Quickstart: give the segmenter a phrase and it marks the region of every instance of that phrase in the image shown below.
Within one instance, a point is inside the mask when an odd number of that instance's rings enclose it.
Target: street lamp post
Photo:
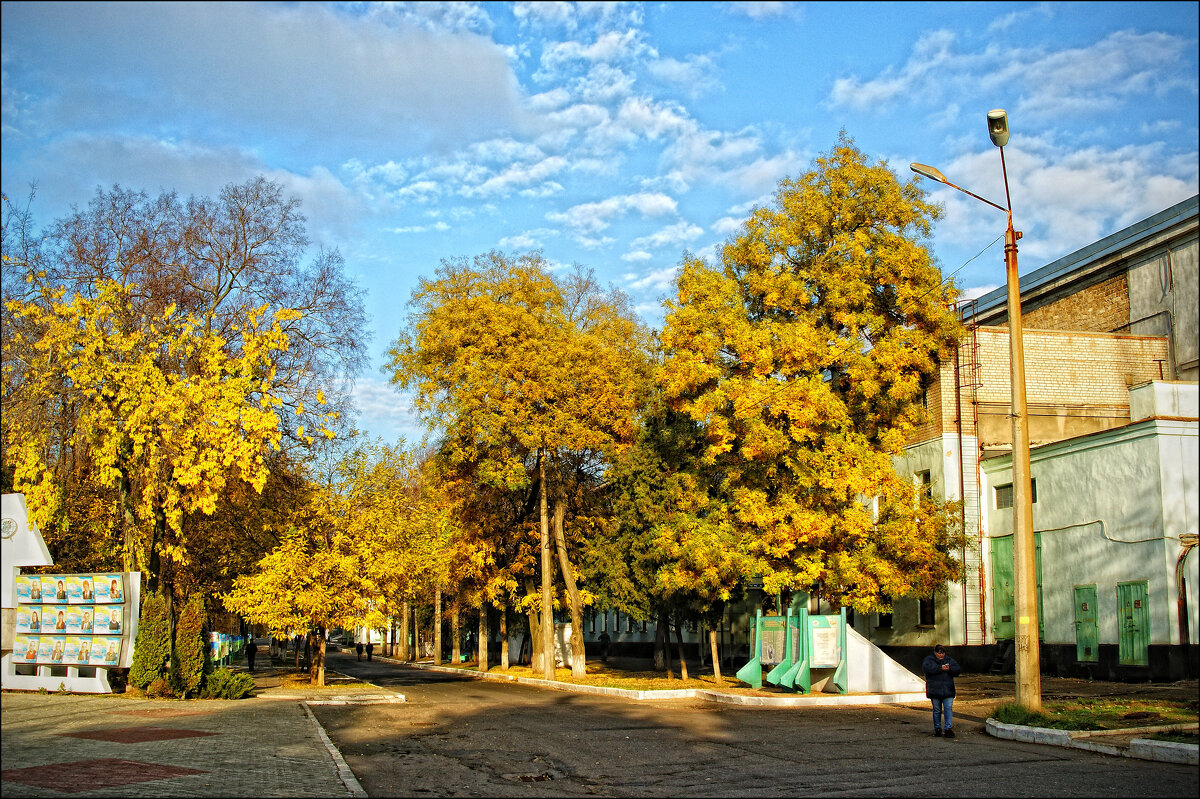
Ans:
[[[1009,133],[1006,113],[1000,108],[987,113],[989,136],[1000,151],[1007,207],[1001,206],[952,183],[937,169],[921,164],[910,164],[913,172],[952,187],[1006,213],[1008,222],[1005,238],[1005,257],[1010,348],[1012,441],[1014,566],[1016,627],[1015,690],[1017,703],[1031,710],[1041,710],[1040,653],[1039,649],[1035,538],[1033,530],[1029,432],[1028,428],[1023,349],[1023,328],[1021,314],[1017,242],[1023,234],[1013,229],[1011,205],[1003,147],[1008,143]]]

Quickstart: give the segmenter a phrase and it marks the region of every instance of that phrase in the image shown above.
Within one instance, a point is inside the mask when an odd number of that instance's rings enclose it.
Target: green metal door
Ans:
[[[1043,608],[1043,590],[1042,547],[1042,539],[1040,533],[1035,532],[1035,558],[1036,592],[1037,609],[1039,625],[1038,629],[1039,641],[1045,640],[1045,614]]]
[[[993,603],[993,627],[995,638],[999,640],[1011,639],[1015,638],[1015,606],[1014,593],[1015,589],[1013,551],[1013,535],[991,538],[992,595]],[[1044,622],[1042,576],[1042,557],[1041,534],[1035,532],[1035,559],[1037,602],[1039,626],[1039,639],[1044,639]]]
[[[1150,627],[1147,580],[1117,583],[1118,611],[1118,645],[1119,663],[1123,665],[1148,665],[1148,648],[1150,636]]]
[[[1074,593],[1077,662],[1098,662],[1098,619],[1096,605],[1097,590],[1095,584],[1084,586],[1075,586]]]
[[[1015,638],[1015,630],[1014,617],[1015,613],[1013,567],[1013,536],[991,538],[992,605],[994,637],[998,640],[1006,640]]]

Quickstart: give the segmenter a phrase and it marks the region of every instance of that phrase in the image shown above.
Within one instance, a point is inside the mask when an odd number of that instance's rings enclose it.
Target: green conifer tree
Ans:
[[[136,638],[132,665],[129,676],[129,683],[143,690],[166,674],[170,652],[169,610],[165,598],[157,592],[151,592],[144,597]]]
[[[195,594],[186,603],[176,627],[175,638],[175,683],[184,696],[192,697],[200,694],[207,671],[205,636],[206,611],[203,598]]]

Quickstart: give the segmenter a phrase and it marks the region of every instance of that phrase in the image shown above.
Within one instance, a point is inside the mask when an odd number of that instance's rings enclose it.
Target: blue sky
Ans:
[[[985,115],[991,107],[1007,109],[1013,136],[1006,150],[1015,224],[1022,231],[1021,272],[1027,272],[1198,192],[1198,16],[1196,3],[555,3],[133,4],[3,3],[2,190],[16,201],[37,181],[34,215],[43,225],[89,200],[98,186],[214,195],[223,185],[263,173],[302,200],[313,245],[340,248],[352,277],[369,292],[372,364],[356,383],[361,427],[376,436],[419,438],[421,428],[381,371],[384,351],[405,323],[407,301],[419,276],[431,276],[442,258],[538,248],[557,267],[581,263],[630,295],[647,323],[657,327],[683,250],[710,257],[755,206],[768,202],[780,179],[801,174],[846,131],[870,157],[886,160],[904,180],[913,161],[934,165],[958,184],[1003,203],[999,156],[987,137]],[[943,187],[932,196],[947,207],[931,245],[944,270],[974,296],[1003,280],[1003,214]]]

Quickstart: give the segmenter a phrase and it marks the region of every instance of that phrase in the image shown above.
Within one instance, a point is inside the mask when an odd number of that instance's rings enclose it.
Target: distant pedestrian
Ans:
[[[249,637],[246,649],[246,654],[249,670],[250,672],[254,672],[256,655],[258,648],[253,638],[254,637]]]
[[[374,648],[374,642],[368,641],[365,648],[368,662],[372,661],[373,652]]]
[[[361,662],[364,649],[363,643],[360,641],[355,643],[355,648],[357,655],[357,660]]]
[[[602,662],[607,662],[611,643],[611,639],[607,631],[602,631],[599,637],[599,651]]]
[[[926,678],[926,694],[932,704],[934,736],[952,738],[956,736],[953,730],[953,701],[956,694],[954,680],[961,672],[961,668],[952,658],[947,655],[943,646],[939,644],[933,648],[933,653],[925,657],[922,667]]]

